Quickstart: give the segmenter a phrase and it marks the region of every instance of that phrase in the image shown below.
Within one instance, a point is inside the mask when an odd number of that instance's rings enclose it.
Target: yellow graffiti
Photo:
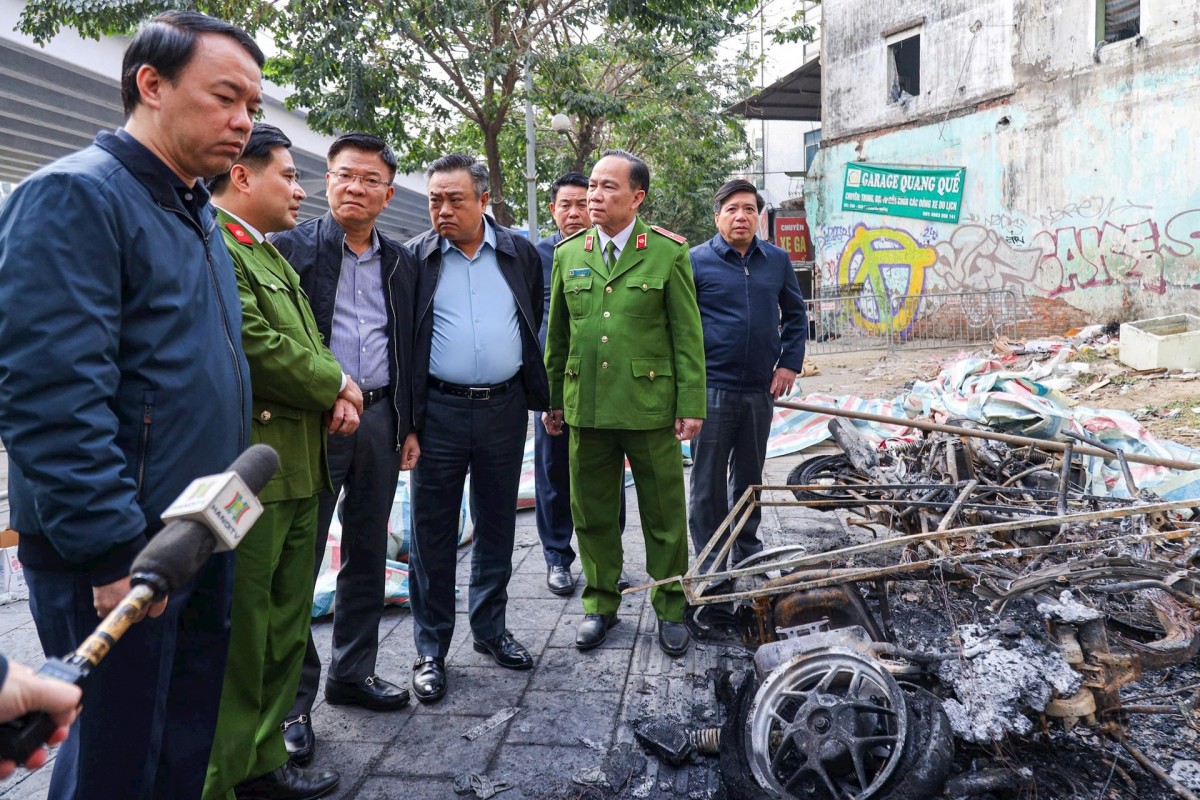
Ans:
[[[846,287],[853,286],[860,287],[858,297],[850,309],[853,324],[868,334],[900,333],[908,330],[916,319],[925,280],[925,269],[936,261],[934,249],[919,244],[906,231],[889,228],[868,228],[860,223],[844,248],[838,267],[838,285]]]

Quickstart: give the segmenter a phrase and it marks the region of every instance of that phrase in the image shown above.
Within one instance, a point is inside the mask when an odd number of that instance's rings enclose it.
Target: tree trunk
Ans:
[[[511,227],[514,221],[511,209],[506,199],[504,187],[504,177],[499,150],[499,124],[493,129],[484,128],[485,140],[485,153],[489,175],[492,209],[494,217],[499,224],[506,227]]]

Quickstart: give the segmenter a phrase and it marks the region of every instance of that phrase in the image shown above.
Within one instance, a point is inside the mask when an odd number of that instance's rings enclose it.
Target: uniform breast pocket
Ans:
[[[570,316],[576,319],[587,315],[591,296],[593,279],[589,274],[583,277],[569,278],[564,282],[563,289]]]
[[[257,295],[260,301],[260,310],[266,318],[277,331],[300,326],[301,318],[298,308],[297,299],[289,286],[279,282],[264,282],[259,284]]]
[[[663,311],[663,280],[661,276],[644,275],[628,277],[625,286],[625,313],[633,317],[652,317],[660,315]]]

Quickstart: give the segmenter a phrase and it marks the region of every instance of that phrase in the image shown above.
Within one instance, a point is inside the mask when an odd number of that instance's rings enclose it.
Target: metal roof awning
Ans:
[[[821,67],[819,57],[813,59],[758,93],[726,109],[722,113],[754,119],[800,121],[821,121]]]
[[[90,144],[98,131],[117,129],[124,121],[117,81],[85,71],[33,47],[0,39],[0,183],[15,185],[42,166]],[[395,194],[377,221],[378,229],[402,242],[430,227],[426,196],[397,184]],[[323,215],[328,210],[324,177],[326,167],[324,153],[309,152],[298,145],[292,147],[293,159],[304,176],[301,183],[308,196],[301,204],[302,219]],[[288,114],[277,101],[268,100],[280,114]]]

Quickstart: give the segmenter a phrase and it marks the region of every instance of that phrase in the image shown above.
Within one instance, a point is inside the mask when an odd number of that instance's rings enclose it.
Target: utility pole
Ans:
[[[530,58],[527,52],[525,60],[525,88],[526,94],[525,113],[526,135],[526,161],[527,201],[528,211],[527,215],[528,233],[530,242],[536,245],[539,240],[536,209],[537,205],[536,145],[532,99],[532,79],[530,69]]]

